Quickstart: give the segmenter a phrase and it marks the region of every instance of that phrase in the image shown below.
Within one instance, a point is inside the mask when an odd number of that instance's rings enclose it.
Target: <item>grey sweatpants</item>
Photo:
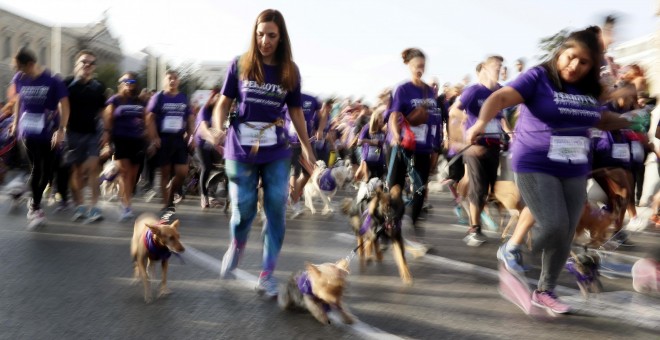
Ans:
[[[559,275],[564,266],[569,255],[576,227],[580,219],[586,197],[586,186],[587,180],[584,176],[564,178],[555,177],[544,173],[515,173],[514,178],[522,197],[535,219],[536,223],[533,232],[533,241],[532,246],[533,252],[542,252],[542,267],[537,289],[541,291],[554,290]]]

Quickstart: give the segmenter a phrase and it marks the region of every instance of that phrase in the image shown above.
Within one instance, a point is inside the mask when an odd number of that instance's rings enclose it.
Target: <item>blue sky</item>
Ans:
[[[290,34],[294,56],[303,76],[303,90],[318,95],[340,94],[373,99],[382,88],[394,86],[408,77],[407,68],[402,63],[399,52],[408,47],[420,47],[427,55],[426,80],[437,77],[443,82],[457,82],[466,74],[472,74],[476,64],[489,54],[501,54],[505,59],[505,65],[512,66],[515,59],[523,57],[531,61],[538,53],[538,40],[566,28],[580,28],[599,23],[607,13],[619,13],[621,20],[617,34],[618,42],[651,34],[659,26],[654,14],[658,3],[654,0],[527,0],[400,1],[380,0],[289,1],[147,0],[83,0],[34,0],[30,1],[0,0],[0,6],[48,24],[82,24],[100,19],[104,10],[108,10],[110,30],[120,38],[125,53],[135,52],[150,45],[166,54],[175,62],[186,60],[228,61],[247,49],[254,20],[260,11],[267,8],[276,8],[284,14]]]

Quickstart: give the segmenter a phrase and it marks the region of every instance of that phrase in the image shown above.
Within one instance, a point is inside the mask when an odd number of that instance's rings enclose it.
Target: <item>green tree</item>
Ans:
[[[118,79],[121,75],[116,64],[103,64],[98,66],[96,73],[96,79],[102,82],[106,87],[111,89],[116,92],[117,84]]]
[[[545,37],[540,39],[539,44],[539,48],[542,54],[539,58],[541,60],[546,60],[550,58],[553,54],[556,49],[563,43],[568,36],[570,32],[566,27],[557,33],[551,36]]]

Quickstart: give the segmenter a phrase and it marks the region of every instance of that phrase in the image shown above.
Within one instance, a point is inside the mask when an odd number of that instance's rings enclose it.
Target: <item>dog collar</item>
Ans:
[[[171,256],[172,252],[165,246],[158,245],[153,239],[153,232],[148,228],[146,234],[145,232],[144,243],[148,252],[151,260],[167,260]]]
[[[301,294],[310,296],[316,301],[320,302],[327,313],[330,309],[330,305],[322,300],[315,296],[312,290],[312,285],[309,279],[307,271],[304,271],[298,276],[296,280],[298,288]]]
[[[332,191],[336,189],[337,185],[335,180],[331,173],[331,169],[324,169],[319,178],[319,188],[324,191]]]

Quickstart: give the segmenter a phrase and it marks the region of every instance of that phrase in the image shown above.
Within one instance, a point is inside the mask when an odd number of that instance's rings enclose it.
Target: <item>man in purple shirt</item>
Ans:
[[[188,145],[184,136],[187,132],[187,138],[192,137],[195,124],[195,118],[192,114],[186,95],[179,91],[179,76],[176,71],[170,70],[166,72],[164,80],[165,84],[164,90],[152,96],[147,107],[147,122],[151,139],[151,145],[147,152],[153,152],[153,148],[157,149],[157,155],[161,173],[161,188],[163,196],[164,210],[174,211],[174,194],[179,192],[184,179],[188,172]],[[170,181],[172,164],[174,169],[172,184],[168,185]]]
[[[468,197],[469,205],[470,228],[467,237],[463,240],[470,246],[480,246],[486,239],[481,230],[481,216],[488,194],[495,182],[499,165],[500,143],[504,126],[508,130],[505,120],[499,112],[497,118],[490,121],[483,136],[463,154],[463,158],[468,171],[469,181]],[[464,131],[470,128],[476,122],[483,103],[492,93],[501,87],[498,82],[503,59],[499,56],[491,56],[483,63],[476,67],[480,82],[465,89],[451,110],[465,110],[465,118]]]
[[[59,77],[51,75],[50,71],[37,64],[37,60],[33,52],[23,47],[16,55],[14,59],[17,72],[11,82],[14,87],[18,96],[14,111],[14,120],[11,133],[17,133],[24,146],[31,165],[31,187],[33,197],[28,205],[28,229],[33,229],[45,222],[45,214],[40,205],[44,189],[47,185],[53,171],[54,149],[62,143],[69,116],[69,105],[67,89]]]

